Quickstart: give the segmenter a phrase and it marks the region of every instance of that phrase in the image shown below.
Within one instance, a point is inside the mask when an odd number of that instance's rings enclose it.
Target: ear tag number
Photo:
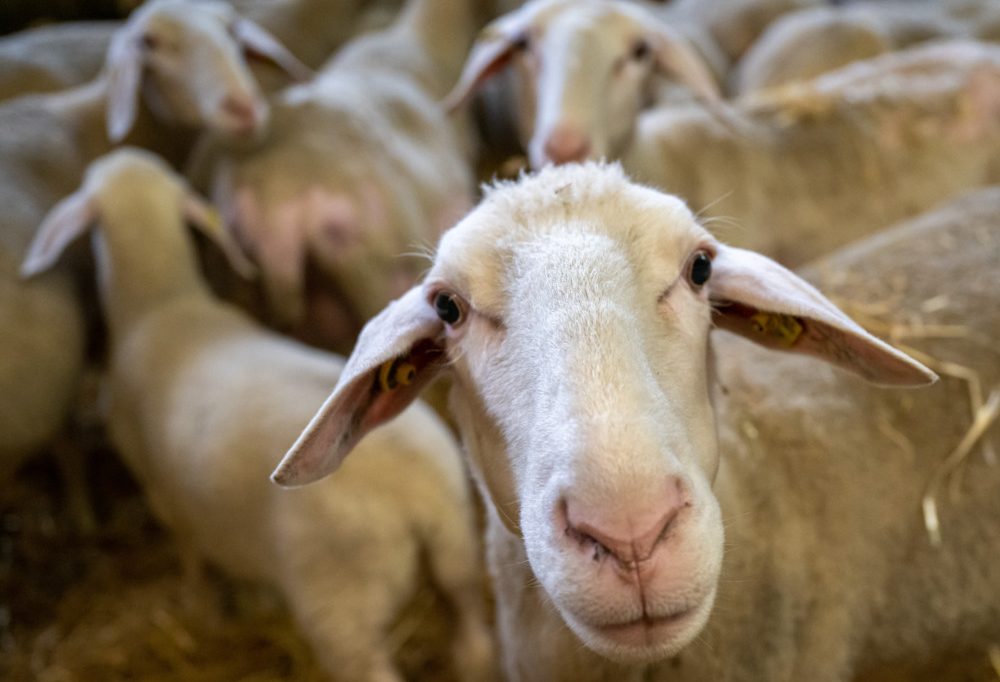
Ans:
[[[416,368],[413,364],[406,361],[406,358],[396,358],[382,364],[379,370],[379,374],[378,379],[381,390],[385,392],[389,392],[401,386],[407,386],[411,384],[416,374]]]
[[[790,347],[794,345],[803,332],[803,326],[799,319],[794,316],[780,313],[757,312],[750,319],[753,328],[756,332],[777,338],[778,342],[783,346]]]

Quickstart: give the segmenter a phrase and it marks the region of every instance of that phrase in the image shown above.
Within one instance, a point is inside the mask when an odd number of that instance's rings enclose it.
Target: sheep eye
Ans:
[[[530,41],[528,35],[524,33],[522,33],[513,40],[511,44],[513,49],[516,51],[524,52],[528,50],[530,46]]]
[[[461,309],[454,295],[445,292],[440,292],[435,295],[433,304],[438,317],[444,322],[449,325],[455,325],[462,317]]]
[[[147,50],[154,50],[159,47],[160,43],[157,37],[148,33],[146,33],[141,36],[141,46]]]
[[[632,48],[631,57],[634,61],[643,61],[651,54],[651,46],[645,39],[639,39]]]
[[[712,267],[711,259],[708,253],[704,251],[699,251],[692,260],[688,274],[689,281],[696,286],[702,286],[710,279]]]

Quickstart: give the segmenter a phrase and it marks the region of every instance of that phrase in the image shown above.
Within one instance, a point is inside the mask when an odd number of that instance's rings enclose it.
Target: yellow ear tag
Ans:
[[[786,347],[792,347],[801,335],[803,330],[802,324],[795,316],[778,313],[757,312],[750,318],[753,329],[759,333],[777,338],[779,344]]]
[[[416,374],[416,367],[402,358],[397,358],[382,364],[379,370],[379,385],[382,390],[386,392],[394,390],[400,386],[407,386],[411,384]]]

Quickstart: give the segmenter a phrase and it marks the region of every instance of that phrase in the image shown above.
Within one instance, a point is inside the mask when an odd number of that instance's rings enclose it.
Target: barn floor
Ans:
[[[326,679],[276,596],[256,587],[238,586],[217,574],[206,575],[199,585],[183,578],[178,551],[167,532],[152,517],[135,483],[110,451],[100,446],[89,456],[87,476],[97,523],[93,533],[80,532],[78,519],[68,508],[59,471],[51,459],[41,458],[26,465],[14,480],[0,486],[0,679],[13,681],[70,682],[141,680],[145,682],[214,682],[280,680],[316,682]],[[444,654],[449,633],[442,600],[429,586],[420,590],[389,636],[406,679],[425,681],[452,680]]]

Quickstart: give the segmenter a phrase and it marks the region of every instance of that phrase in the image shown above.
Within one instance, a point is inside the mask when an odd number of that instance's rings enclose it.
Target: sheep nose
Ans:
[[[545,142],[544,149],[547,158],[557,165],[577,161],[584,161],[591,152],[591,144],[587,135],[577,128],[564,125],[559,125],[552,131]]]
[[[660,491],[646,504],[640,507],[626,502],[632,509],[624,513],[618,508],[612,509],[588,507],[569,497],[564,501],[565,509],[566,535],[595,552],[595,559],[602,550],[613,556],[624,567],[629,568],[650,558],[667,537],[683,509],[691,504],[685,486],[679,477],[669,475]]]
[[[258,127],[261,118],[256,101],[251,96],[228,94],[221,103],[221,110],[236,123],[235,127],[242,132],[252,132]]]

